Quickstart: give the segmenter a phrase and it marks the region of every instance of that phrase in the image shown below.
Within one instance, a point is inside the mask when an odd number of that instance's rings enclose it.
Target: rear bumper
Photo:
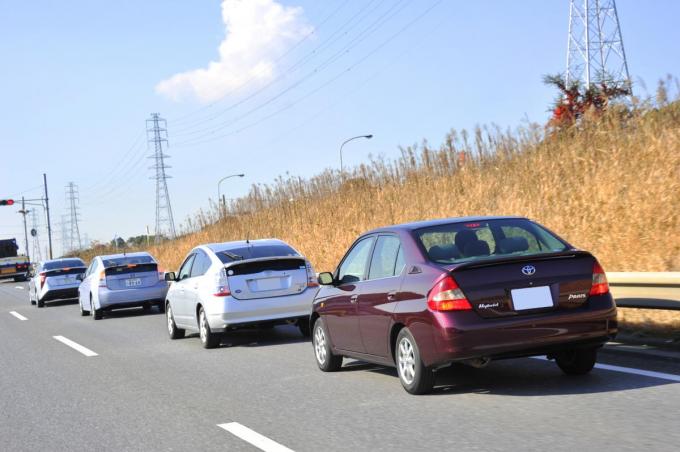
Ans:
[[[433,342],[432,353],[424,353],[423,359],[427,365],[435,366],[473,358],[484,357],[497,359],[513,357],[543,355],[557,352],[561,350],[586,346],[600,346],[616,336],[618,329],[615,305],[610,294],[590,298],[587,307],[565,312],[516,317],[511,319],[482,319],[472,311],[453,313],[434,313],[436,327],[433,332]]]
[[[118,308],[141,306],[148,303],[157,303],[164,302],[168,289],[167,283],[158,284],[150,287],[130,289],[115,290],[100,288],[98,295],[99,306],[101,309],[108,310]]]
[[[49,301],[63,299],[78,299],[78,287],[68,287],[70,288],[54,289],[49,289],[41,296],[41,301]]]
[[[311,314],[315,291],[307,290],[302,293],[289,296],[276,297],[260,299],[238,300],[231,297],[215,297],[207,303],[203,304],[211,329],[217,332],[222,331],[234,326],[242,326],[250,324],[264,323],[272,321],[282,321],[292,320],[302,317],[308,318]]]

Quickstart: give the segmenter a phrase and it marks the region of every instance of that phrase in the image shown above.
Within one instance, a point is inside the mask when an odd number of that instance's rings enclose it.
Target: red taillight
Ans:
[[[310,262],[306,261],[307,282],[307,287],[319,287],[319,284],[317,280],[315,272]]]
[[[225,297],[231,295],[230,288],[228,282],[226,271],[223,267],[215,278],[215,289],[213,295],[217,297]]]
[[[45,282],[46,278],[46,273],[42,272],[40,274],[39,272],[40,282],[40,287],[42,288]]]
[[[593,267],[592,283],[591,288],[589,294],[591,296],[596,295],[600,295],[609,293],[609,287],[607,279],[604,271],[601,265],[596,260]]]
[[[472,307],[452,275],[444,274],[435,283],[428,296],[428,307],[434,311],[458,311],[471,310]]]
[[[106,274],[105,270],[102,270],[99,275],[99,287],[106,287]]]

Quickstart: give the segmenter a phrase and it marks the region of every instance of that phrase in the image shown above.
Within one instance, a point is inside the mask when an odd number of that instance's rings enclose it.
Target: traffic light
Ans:
[[[12,199],[2,199],[4,200],[0,200],[0,206],[10,206],[14,204],[14,200]]]

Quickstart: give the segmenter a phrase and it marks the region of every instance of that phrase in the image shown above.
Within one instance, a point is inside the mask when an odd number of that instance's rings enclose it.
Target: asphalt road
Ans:
[[[0,451],[31,450],[161,450],[165,451],[204,450],[257,451],[248,441],[270,441],[296,451],[343,450],[553,450],[675,450],[680,442],[680,364],[601,353],[600,362],[633,369],[625,372],[599,369],[584,377],[564,377],[554,363],[530,358],[495,362],[482,370],[458,366],[440,372],[436,392],[426,396],[409,396],[401,387],[394,370],[353,361],[339,373],[325,374],[316,368],[311,345],[292,327],[280,327],[264,332],[246,331],[226,336],[220,349],[203,350],[196,335],[172,342],[167,337],[163,315],[136,310],[120,311],[99,321],[79,316],[77,303],[49,303],[43,310],[30,305],[24,284],[0,281]],[[53,338],[60,335],[98,354],[89,357]],[[664,372],[665,377],[639,375],[636,370]]]

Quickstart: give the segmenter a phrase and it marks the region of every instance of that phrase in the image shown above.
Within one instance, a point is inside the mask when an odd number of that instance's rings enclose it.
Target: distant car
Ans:
[[[96,320],[101,319],[104,312],[116,309],[121,309],[135,307],[142,307],[147,310],[156,305],[160,312],[164,312],[164,303],[168,285],[164,278],[164,274],[158,271],[158,265],[156,261],[149,253],[143,252],[96,256],[83,276],[78,291],[80,310],[82,316],[90,315]]]
[[[45,306],[45,302],[54,300],[65,299],[74,299],[78,298],[78,287],[80,283],[78,277],[84,273],[86,269],[85,263],[80,258],[65,258],[61,259],[48,260],[38,263],[35,269],[35,273],[29,281],[28,293],[31,304],[41,308]]]
[[[246,326],[260,326],[265,327],[283,323],[297,324],[304,336],[309,336],[309,319],[313,299],[318,287],[314,271],[309,261],[287,243],[274,239],[239,241],[198,246],[189,252],[177,273],[166,273],[166,279],[173,281],[167,294],[166,311],[168,333],[171,339],[183,338],[186,330],[198,331],[202,344],[206,349],[219,346],[221,333]]]
[[[604,271],[594,256],[576,248],[535,222],[519,217],[472,217],[412,223],[375,229],[360,236],[345,255],[334,274],[321,272],[318,279],[322,286],[315,299],[311,318],[314,353],[319,368],[324,371],[339,370],[344,356],[396,367],[403,387],[411,394],[430,392],[435,382],[435,371],[456,361],[483,368],[490,360],[547,354],[567,374],[584,374],[592,369],[596,361],[597,349],[617,334],[616,306],[611,296]]]

